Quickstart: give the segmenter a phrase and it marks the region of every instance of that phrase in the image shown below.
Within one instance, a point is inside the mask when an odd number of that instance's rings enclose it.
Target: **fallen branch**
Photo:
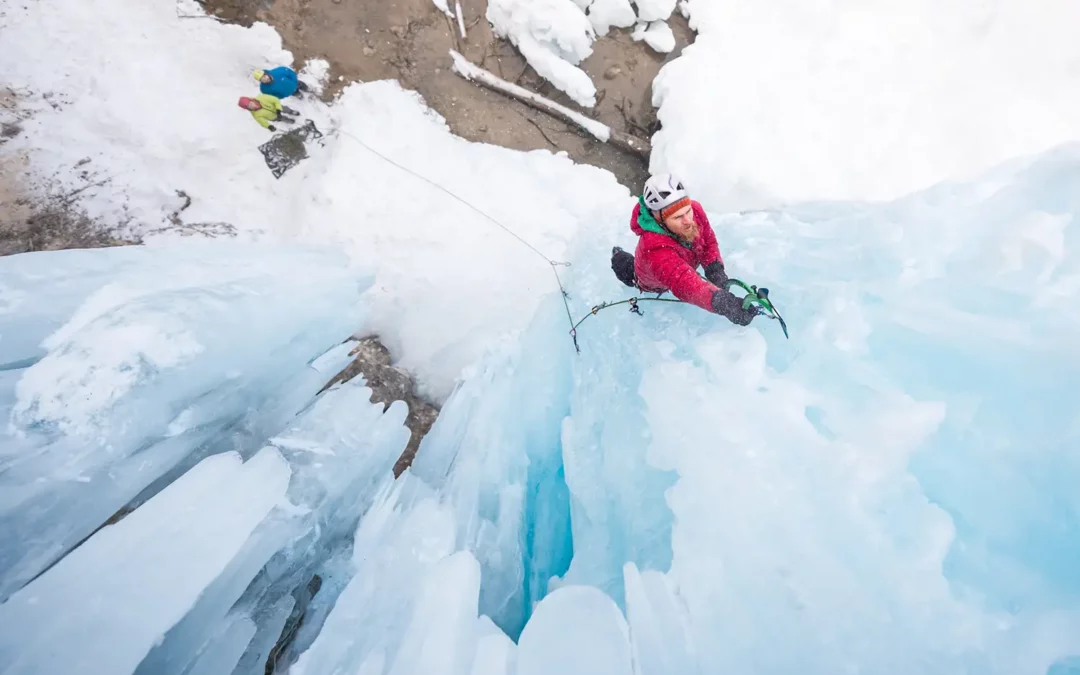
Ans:
[[[602,142],[607,142],[623,150],[647,159],[650,153],[649,144],[643,140],[626,133],[614,130],[599,121],[591,119],[558,103],[503,79],[471,63],[456,51],[450,50],[454,63],[453,69],[464,78],[515,99],[533,108],[580,127]]]

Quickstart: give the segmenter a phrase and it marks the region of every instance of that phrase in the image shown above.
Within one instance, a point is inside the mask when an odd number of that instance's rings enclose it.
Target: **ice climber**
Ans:
[[[238,104],[241,108],[248,110],[260,125],[272,131],[276,131],[276,127],[271,123],[277,121],[285,122],[290,124],[296,122],[295,117],[298,112],[281,104],[280,100],[276,97],[264,94],[259,94],[252,98],[246,97],[240,97]]]
[[[268,70],[255,70],[253,74],[256,80],[260,82],[260,92],[281,99],[294,95],[298,89],[306,91],[308,86],[299,80],[296,73],[293,69],[283,66]]]
[[[746,309],[742,308],[742,299],[727,290],[724,284],[728,279],[713,230],[701,205],[689,197],[681,181],[670,174],[659,174],[648,179],[631,216],[630,230],[639,237],[634,256],[618,247],[613,248],[611,264],[616,276],[627,286],[636,287],[645,292],[670,292],[679,299],[725,317],[737,325],[748,325],[759,312],[756,306]],[[704,268],[704,279],[696,272],[699,266]]]

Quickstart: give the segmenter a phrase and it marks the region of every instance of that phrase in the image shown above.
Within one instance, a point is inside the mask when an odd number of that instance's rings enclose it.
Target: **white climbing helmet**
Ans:
[[[650,177],[644,185],[643,196],[646,206],[653,211],[658,211],[688,196],[681,180],[669,173],[662,173]]]

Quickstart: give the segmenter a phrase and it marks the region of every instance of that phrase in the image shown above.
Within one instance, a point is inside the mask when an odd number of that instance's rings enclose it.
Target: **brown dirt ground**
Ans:
[[[629,30],[615,28],[594,43],[594,53],[581,65],[597,85],[599,104],[592,110],[583,110],[534,72],[509,42],[494,36],[485,15],[487,0],[462,0],[468,37],[462,42],[457,27],[428,0],[203,0],[208,11],[226,21],[249,25],[258,19],[276,27],[299,67],[309,58],[324,58],[331,64],[330,81],[324,96],[331,98],[349,82],[395,79],[424,96],[427,104],[443,116],[454,133],[464,138],[521,150],[547,149],[566,151],[575,161],[605,168],[636,194],[647,176],[647,165],[642,159],[599,142],[574,127],[464,80],[451,70],[450,48],[458,51],[475,64],[625,132],[647,139],[658,128],[651,100],[651,82],[663,64],[676,57],[693,38],[693,32],[677,10],[669,21],[678,43],[670,54],[657,54],[643,42],[633,42]]]

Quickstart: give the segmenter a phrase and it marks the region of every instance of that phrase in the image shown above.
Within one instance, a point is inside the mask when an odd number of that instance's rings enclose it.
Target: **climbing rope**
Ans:
[[[443,186],[397,162],[376,150],[355,135],[341,129],[335,131],[349,137],[370,152],[388,163],[436,188],[480,215],[515,238],[548,263],[557,282],[571,328],[572,335],[575,328],[568,302],[569,295],[562,282],[557,267],[571,267],[569,262],[552,260],[522,237],[504,225],[495,218]],[[573,341],[577,347],[576,336]]]
[[[738,279],[729,279],[724,284],[724,289],[729,290],[733,287],[738,287],[746,291],[746,295],[741,299],[743,309],[755,308],[758,314],[778,321],[786,338],[788,338],[788,330],[785,321],[771,301],[768,289],[754,285],[749,285]],[[577,340],[577,328],[587,319],[605,308],[629,303],[629,311],[643,317],[643,315],[637,303],[648,301],[682,303],[685,301],[675,298],[661,298],[661,293],[654,297],[646,297],[636,296],[616,302],[604,302],[593,307],[589,313],[573,324],[570,333],[576,349],[580,353]]]
[[[586,320],[590,317],[596,315],[600,311],[607,308],[624,304],[630,304],[629,311],[643,317],[643,314],[638,305],[639,302],[650,301],[678,303],[684,302],[681,300],[672,298],[648,297],[635,296],[624,300],[613,302],[604,302],[593,307],[588,314],[583,317],[577,322],[572,324],[570,334],[573,340],[576,351],[580,354],[580,348],[577,341],[577,328]]]
[[[349,137],[368,151],[386,162],[434,187],[480,215],[516,239],[549,264],[558,285],[570,327],[570,333],[577,353],[581,352],[577,338],[577,329],[585,320],[606,308],[628,303],[630,312],[643,316],[638,304],[649,301],[679,303],[684,301],[674,298],[650,297],[636,296],[616,302],[604,302],[593,307],[590,312],[575,323],[568,302],[569,295],[558,272],[558,266],[570,267],[570,262],[552,260],[541,251],[492,216],[441,185],[397,162],[376,150],[355,135],[338,128],[334,133],[340,133]],[[772,304],[768,296],[768,289],[745,284],[737,279],[731,279],[724,286],[729,289],[734,285],[743,288],[747,293],[743,301],[743,307],[757,306],[760,312],[780,322],[786,338],[788,333],[785,322]]]

